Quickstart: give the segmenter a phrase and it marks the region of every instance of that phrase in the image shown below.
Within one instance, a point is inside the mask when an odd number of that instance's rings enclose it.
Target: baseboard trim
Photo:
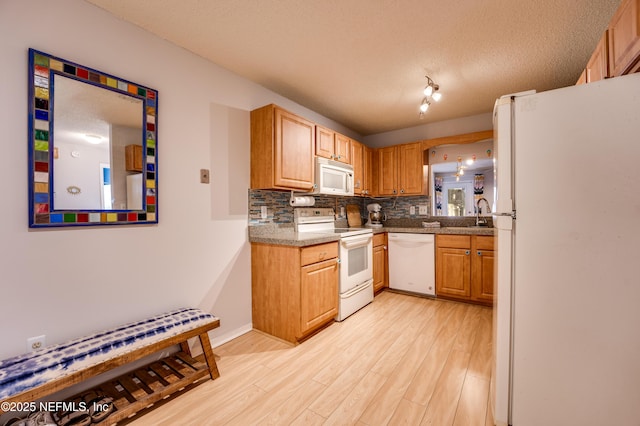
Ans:
[[[249,323],[228,332],[220,336],[210,339],[212,348],[215,348],[224,344],[252,330],[252,323]]]

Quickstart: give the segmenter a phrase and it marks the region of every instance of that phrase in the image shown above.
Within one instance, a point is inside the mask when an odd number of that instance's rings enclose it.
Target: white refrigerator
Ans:
[[[497,425],[533,426],[640,425],[640,73],[582,85],[538,93],[528,92],[499,98],[494,109],[494,137],[496,188],[496,213],[494,217],[497,239],[494,326],[493,414]]]

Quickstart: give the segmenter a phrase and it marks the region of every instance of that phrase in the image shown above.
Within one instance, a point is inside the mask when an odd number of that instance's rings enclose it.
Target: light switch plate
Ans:
[[[419,214],[422,215],[427,215],[428,213],[428,206],[426,205],[419,205]]]
[[[203,183],[207,184],[210,183],[210,173],[208,169],[200,169],[200,182]]]
[[[415,215],[416,213],[415,206],[410,206],[410,215]]]

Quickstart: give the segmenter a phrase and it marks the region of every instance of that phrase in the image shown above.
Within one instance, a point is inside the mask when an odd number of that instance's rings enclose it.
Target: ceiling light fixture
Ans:
[[[425,76],[427,80],[427,84],[423,91],[424,96],[421,103],[419,107],[419,115],[421,119],[423,118],[425,113],[433,101],[438,102],[441,98],[441,94],[439,91],[439,85],[434,82],[429,76]]]

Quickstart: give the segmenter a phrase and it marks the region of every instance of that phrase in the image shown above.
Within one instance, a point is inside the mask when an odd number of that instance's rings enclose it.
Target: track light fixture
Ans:
[[[434,82],[429,76],[424,76],[427,80],[427,84],[422,92],[424,96],[421,103],[419,107],[419,114],[420,118],[423,118],[425,113],[428,109],[432,102],[438,102],[441,98],[441,94],[439,91],[439,85]]]

